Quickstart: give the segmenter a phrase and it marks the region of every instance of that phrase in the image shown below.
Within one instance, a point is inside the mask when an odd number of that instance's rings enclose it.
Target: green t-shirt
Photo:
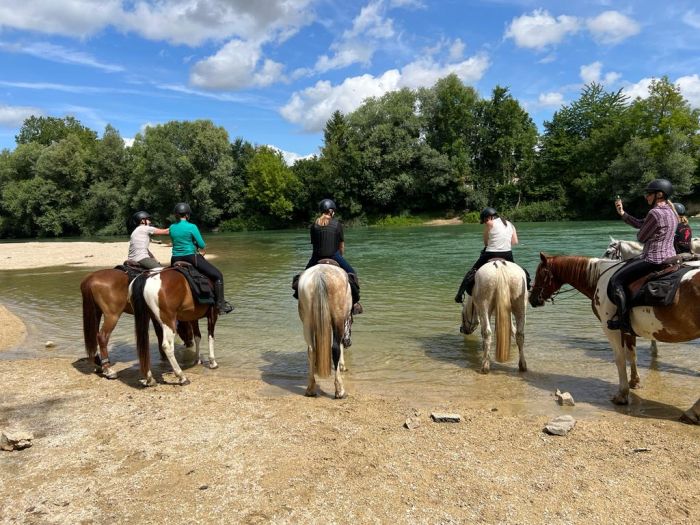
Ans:
[[[180,222],[170,225],[170,235],[172,242],[172,256],[183,256],[196,254],[197,248],[204,249],[206,245],[199,231],[197,226],[189,222],[183,218]]]

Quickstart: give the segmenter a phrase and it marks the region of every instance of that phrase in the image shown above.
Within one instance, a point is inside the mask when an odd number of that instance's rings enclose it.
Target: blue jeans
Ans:
[[[325,258],[329,258],[335,260],[340,266],[344,270],[348,273],[352,273],[357,275],[355,271],[352,267],[344,258],[340,253],[341,252],[337,252],[331,257],[320,257],[322,258],[312,256],[307,265],[305,269],[307,269],[317,264],[320,259]]]

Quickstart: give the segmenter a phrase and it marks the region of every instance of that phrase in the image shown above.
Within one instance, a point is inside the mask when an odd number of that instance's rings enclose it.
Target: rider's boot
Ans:
[[[463,299],[464,293],[471,295],[473,291],[475,276],[476,272],[474,269],[470,269],[465,275],[460,286],[456,296],[455,297],[455,302],[459,303],[463,303],[464,297]]]
[[[293,276],[292,285],[292,289],[294,290],[293,295],[294,298],[298,300],[298,284],[301,274],[297,274]]]
[[[607,321],[607,326],[609,330],[619,330],[624,333],[634,335],[631,325],[630,314],[627,304],[627,298],[625,290],[621,286],[614,288],[613,295],[613,300],[617,307],[616,317]]]
[[[352,311],[352,315],[357,315],[363,313],[363,306],[359,303],[360,295],[359,282],[357,276],[353,273],[349,273],[348,278],[351,289],[353,306]]]
[[[216,305],[218,309],[220,314],[226,314],[231,312],[235,309],[229,302],[225,300],[224,293],[224,284],[222,280],[214,282],[215,289]]]

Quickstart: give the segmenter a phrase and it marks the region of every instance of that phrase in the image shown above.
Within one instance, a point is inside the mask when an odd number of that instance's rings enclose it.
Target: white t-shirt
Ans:
[[[494,218],[492,221],[492,226],[489,232],[488,241],[486,248],[486,252],[506,252],[512,250],[512,237],[514,230],[514,226],[508,221],[504,224],[502,218]]]
[[[137,262],[150,256],[148,249],[150,242],[150,236],[155,232],[156,228],[151,226],[141,224],[131,233],[128,256],[128,260],[132,260]]]

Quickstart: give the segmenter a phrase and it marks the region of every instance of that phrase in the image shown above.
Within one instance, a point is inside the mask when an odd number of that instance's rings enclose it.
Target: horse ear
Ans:
[[[616,241],[611,235],[609,236],[610,238],[611,243],[617,242]]]
[[[545,263],[546,265],[547,260],[547,256],[544,252],[540,252],[540,256],[542,263]]]

